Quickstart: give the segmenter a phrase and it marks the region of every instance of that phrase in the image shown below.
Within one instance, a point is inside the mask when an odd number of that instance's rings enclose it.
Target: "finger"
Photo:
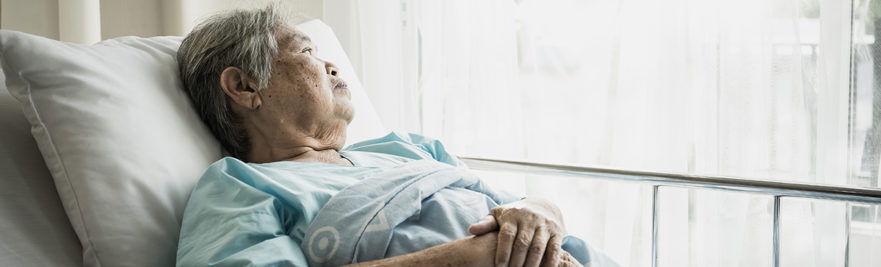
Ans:
[[[510,223],[503,223],[500,228],[498,235],[497,254],[496,252],[495,260],[496,266],[508,266],[509,261],[514,240],[517,234],[517,228],[516,224]]]
[[[473,235],[481,235],[498,229],[498,224],[495,218],[491,215],[486,215],[488,216],[482,218],[481,220],[476,223],[471,225],[467,231]]]
[[[545,252],[544,258],[542,266],[556,266],[560,265],[565,251],[562,248],[562,237],[558,235],[552,235],[549,240],[546,247]]]
[[[510,261],[508,266],[523,266],[527,256],[535,232],[534,227],[530,227],[522,225],[518,226],[519,230],[514,242]]]
[[[569,267],[575,267],[582,266],[578,261],[567,252],[564,252],[563,255],[560,266]]]
[[[496,206],[495,208],[491,209],[489,215],[494,217],[497,219],[499,219],[502,215],[506,209],[506,207],[502,206]]]
[[[548,244],[550,234],[544,229],[540,228],[535,231],[528,253],[524,265],[528,267],[537,267],[542,261],[543,256],[544,258],[544,253]]]

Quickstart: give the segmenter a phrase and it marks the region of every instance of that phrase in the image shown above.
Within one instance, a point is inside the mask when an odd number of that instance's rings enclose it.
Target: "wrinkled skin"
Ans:
[[[469,232],[475,235],[480,235],[492,231],[498,231],[498,239],[497,248],[495,252],[495,265],[500,266],[557,266],[567,253],[562,248],[562,241],[566,234],[565,229],[560,211],[550,202],[538,199],[524,199],[519,201],[500,206],[492,209],[489,215],[469,228]]]
[[[247,161],[261,163],[289,160],[296,161],[317,161],[338,164],[350,164],[339,156],[338,150],[345,144],[346,128],[353,118],[354,112],[348,87],[339,76],[339,70],[331,63],[316,56],[317,48],[304,33],[281,22],[275,31],[279,54],[272,60],[272,73],[267,87],[259,90],[256,81],[235,67],[229,67],[221,74],[221,85],[229,97],[233,111],[242,118],[242,123],[249,137],[251,148],[247,155]]]

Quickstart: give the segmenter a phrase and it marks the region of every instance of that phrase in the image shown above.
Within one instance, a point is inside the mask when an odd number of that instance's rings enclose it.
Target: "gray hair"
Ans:
[[[232,110],[227,96],[221,87],[219,79],[222,71],[228,67],[237,67],[258,83],[258,91],[268,87],[271,73],[272,60],[279,53],[274,33],[279,23],[284,21],[273,5],[260,10],[237,10],[212,16],[200,24],[184,38],[177,54],[177,59],[182,82],[199,115],[226,150],[234,157],[244,159],[250,149],[250,140],[241,122],[241,118]]]

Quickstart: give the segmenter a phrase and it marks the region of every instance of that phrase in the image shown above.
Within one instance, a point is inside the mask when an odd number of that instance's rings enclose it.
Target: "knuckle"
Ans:
[[[537,255],[542,253],[543,252],[543,248],[540,246],[530,246],[528,252],[531,254]]]
[[[553,253],[558,255],[563,253],[565,252],[562,248],[561,246],[555,245],[551,245],[553,246],[549,246],[548,249],[549,250]]]
[[[507,211],[516,214],[522,214],[524,211],[524,209],[520,207],[510,207],[512,208],[508,208]]]
[[[546,240],[546,235],[550,234],[551,232],[545,227],[540,225],[535,227],[536,235],[544,235]]]
[[[528,248],[531,243],[531,238],[521,235],[516,238],[515,245],[515,247],[521,251],[526,250],[526,248]]]
[[[562,255],[564,251],[563,251],[561,247],[555,246],[550,246],[546,248],[548,255],[553,255],[554,257],[558,257]]]
[[[498,206],[496,207],[491,209],[490,212],[491,215],[497,215],[504,211],[506,209],[502,206]]]
[[[561,248],[562,244],[562,240],[559,238],[551,238],[551,239],[549,242],[549,246],[555,249],[563,249]]]
[[[514,229],[508,228],[502,228],[499,232],[499,234],[500,238],[510,240],[514,238],[516,234],[516,232]]]

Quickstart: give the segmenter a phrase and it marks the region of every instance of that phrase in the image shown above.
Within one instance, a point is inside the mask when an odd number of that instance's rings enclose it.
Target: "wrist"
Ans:
[[[352,264],[346,266],[440,266],[492,266],[494,258],[486,249],[486,244],[480,242],[483,238],[479,239],[476,237],[472,236],[432,247],[419,251],[403,255],[372,261]],[[491,235],[493,239],[495,241],[495,235]],[[491,250],[496,247],[493,244]],[[480,237],[489,236],[489,234]]]

